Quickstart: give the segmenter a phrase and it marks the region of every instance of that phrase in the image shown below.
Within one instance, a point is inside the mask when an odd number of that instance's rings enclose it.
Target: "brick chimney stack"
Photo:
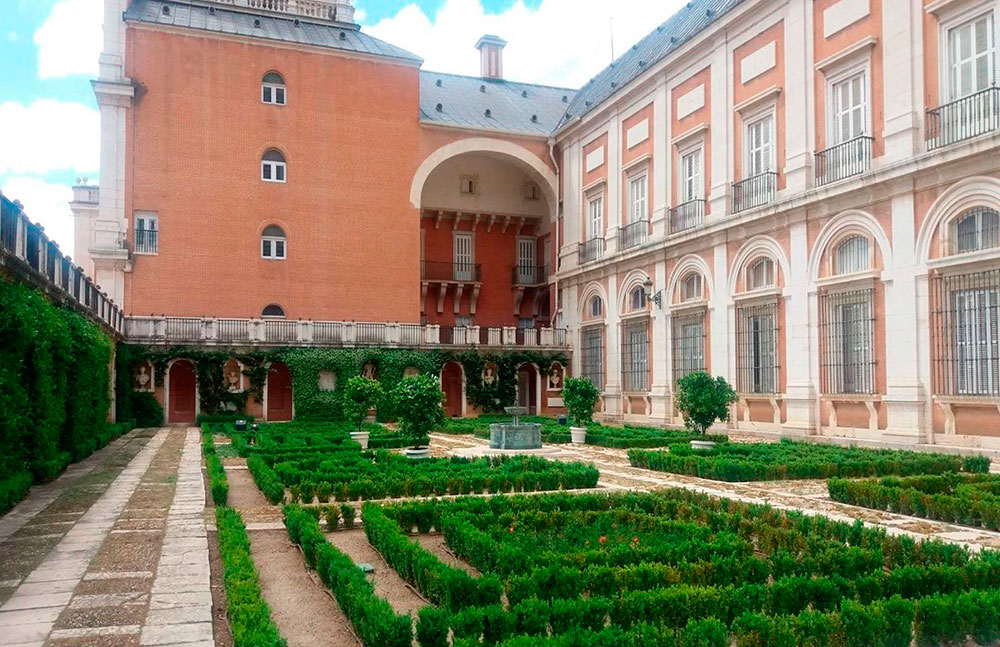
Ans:
[[[477,43],[476,48],[480,51],[481,57],[481,75],[483,79],[499,80],[503,80],[503,50],[508,42],[494,35],[484,35]]]

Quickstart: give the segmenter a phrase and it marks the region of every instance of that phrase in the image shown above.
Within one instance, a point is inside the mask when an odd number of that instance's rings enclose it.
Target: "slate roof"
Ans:
[[[547,136],[553,132],[576,94],[576,90],[501,80],[491,80],[475,77],[420,71],[420,117],[423,122],[497,132]]]
[[[219,6],[193,5],[172,0],[134,0],[124,14],[126,21],[182,27],[224,34],[229,34],[331,48],[339,50],[392,58],[419,64],[422,59],[407,51],[363,33],[355,27],[334,23],[313,22],[306,18],[300,18],[298,26],[294,25],[297,17],[258,13],[252,14]],[[255,26],[255,20],[259,20],[260,26]],[[165,14],[164,7],[170,11]]]
[[[586,114],[600,105],[651,67],[716,21],[720,17],[745,0],[691,0],[687,5],[622,55],[585,85],[578,93],[562,117],[557,129]]]

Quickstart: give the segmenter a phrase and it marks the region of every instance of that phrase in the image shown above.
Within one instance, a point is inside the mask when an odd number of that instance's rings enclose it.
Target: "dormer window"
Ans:
[[[286,105],[286,86],[283,77],[277,73],[271,72],[264,76],[262,83],[262,102],[266,104],[279,105]]]

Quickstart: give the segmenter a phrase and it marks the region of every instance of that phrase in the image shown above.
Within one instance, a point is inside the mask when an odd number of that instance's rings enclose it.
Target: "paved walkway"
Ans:
[[[172,429],[137,435],[148,439],[112,477],[99,457],[90,468],[91,475],[100,474],[110,482],[88,482],[86,474],[67,481],[60,492],[48,493],[41,502],[32,496],[12,512],[17,517],[0,519],[0,529],[19,525],[0,542],[0,548],[19,574],[0,609],[0,645],[60,647],[166,645],[206,646],[212,644],[211,606],[207,540],[202,515],[206,503],[200,463],[200,437],[197,430]],[[63,531],[58,538],[40,541],[45,528],[54,523]]]

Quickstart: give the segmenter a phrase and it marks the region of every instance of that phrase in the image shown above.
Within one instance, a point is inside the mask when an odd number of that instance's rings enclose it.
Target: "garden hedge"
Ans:
[[[226,473],[216,451],[214,437],[210,430],[208,425],[202,425],[202,436],[203,440],[202,447],[209,479],[210,490],[213,501],[216,506],[223,506],[227,505],[229,487]]]
[[[759,443],[747,444],[728,443],[717,445],[713,450],[694,450],[688,446],[672,445],[669,452],[632,450],[627,453],[632,466],[641,468],[732,482],[869,476],[935,474],[960,471],[977,472],[986,471],[989,463],[977,458],[964,459],[957,456],[893,450],[878,450],[815,444],[783,440],[772,444]]]

